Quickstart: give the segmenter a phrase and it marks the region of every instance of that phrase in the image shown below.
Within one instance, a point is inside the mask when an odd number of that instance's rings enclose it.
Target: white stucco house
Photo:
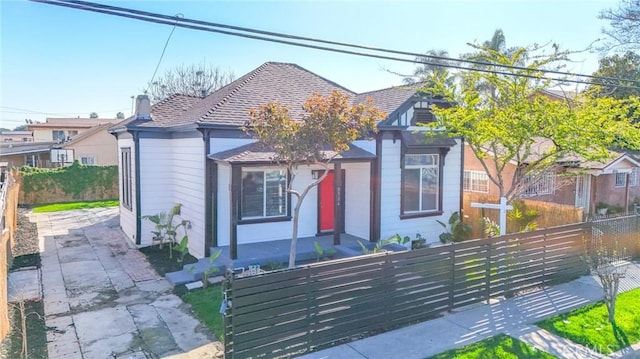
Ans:
[[[285,169],[273,164],[269,153],[262,152],[240,128],[249,119],[249,110],[262,104],[277,101],[291,106],[293,116],[301,116],[302,103],[315,92],[325,95],[334,90],[346,92],[355,103],[371,97],[377,107],[389,115],[379,123],[375,139],[355,141],[348,152],[332,160],[333,173],[307,196],[300,211],[299,240],[331,232],[338,242],[342,232],[373,242],[396,234],[414,236],[418,231],[430,242],[436,242],[443,229],[435,220],[446,221],[453,212],[461,209],[463,140],[455,138],[427,138],[415,124],[433,119],[427,107],[436,100],[423,97],[412,88],[398,87],[358,94],[294,64],[268,62],[204,98],[174,95],[146,110],[144,95],[139,98],[138,114],[111,128],[118,141],[120,176],[120,224],[129,239],[139,246],[151,245],[151,224],[140,217],[168,210],[176,203],[182,203],[182,217],[191,220],[189,248],[192,255],[199,258],[208,256],[213,247],[229,246],[232,259],[238,256],[237,245],[285,239],[291,237],[291,213],[295,198],[283,191],[288,180]],[[312,180],[319,168],[301,167],[293,184],[302,186]]]

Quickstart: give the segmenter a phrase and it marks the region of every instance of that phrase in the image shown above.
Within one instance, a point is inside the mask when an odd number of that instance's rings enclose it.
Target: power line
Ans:
[[[159,59],[157,64],[150,81],[149,82],[147,88],[144,92],[146,94],[152,83],[156,75],[161,63],[168,45],[171,38],[176,28],[176,25],[180,17],[183,16],[181,13],[175,15],[176,21],[165,43]]]
[[[524,66],[508,65],[496,63],[492,63],[469,59],[464,59],[442,56],[410,52],[362,45],[302,36],[269,31],[231,25],[192,19],[182,17],[172,16],[133,9],[114,6],[78,0],[56,0],[59,2],[76,4],[96,8],[129,13],[168,20],[172,20],[200,25],[227,29],[276,37],[333,45],[394,54],[401,55],[412,56],[418,58],[426,58],[435,60],[471,64],[483,66],[490,66],[525,71],[531,71],[531,69]],[[602,76],[597,76],[546,69],[540,71],[544,73],[559,75],[581,77],[602,80],[621,81],[621,79],[612,77]],[[623,80],[639,84],[640,81],[632,80]]]
[[[515,73],[475,67],[470,68],[458,65],[429,62],[418,58],[410,59],[354,51],[272,38],[218,29],[197,25],[190,25],[183,22],[201,23],[208,24],[206,22],[188,19],[180,19],[165,15],[130,9],[122,8],[80,1],[29,0],[36,2],[65,7],[111,15],[160,24],[180,27],[190,29],[241,37],[301,47],[353,55],[387,60],[417,64],[422,64],[455,69],[535,79],[544,79],[559,82],[594,85],[615,86],[622,88],[640,89],[638,86],[624,85],[615,85],[583,80],[545,76],[541,75],[551,71],[539,69],[519,68],[530,73]],[[567,72],[554,71],[555,74],[561,74],[565,76],[573,76],[590,78],[594,80],[637,82],[633,80],[578,74],[574,74]],[[491,66],[499,66],[509,69],[518,69],[518,67],[480,62],[480,64]],[[472,61],[450,58],[443,58],[452,61]],[[428,57],[423,54],[407,53],[421,57]],[[364,49],[370,49],[366,46],[352,45]],[[162,19],[172,19],[172,22]],[[374,47],[369,50],[377,51]],[[115,8],[112,11],[106,8]],[[390,52],[395,50],[386,50]],[[294,36],[284,34],[286,36]]]
[[[67,117],[70,115],[75,115],[79,113],[85,112],[86,111],[81,111],[62,113],[56,113],[44,112],[35,110],[5,106],[0,106],[0,112],[4,113],[25,114],[25,115],[32,114],[52,115],[56,116]],[[122,108],[120,109],[104,110],[94,111],[92,112],[103,113],[116,111],[121,112],[128,109],[126,108]],[[15,110],[13,111],[6,111],[8,110]]]

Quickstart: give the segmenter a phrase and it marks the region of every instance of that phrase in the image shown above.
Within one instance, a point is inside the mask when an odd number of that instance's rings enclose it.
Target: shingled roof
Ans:
[[[271,149],[266,148],[257,142],[252,143],[235,148],[207,156],[215,161],[233,163],[268,163],[272,162],[275,156],[275,152]],[[375,158],[375,155],[355,145],[351,144],[349,150],[341,153],[337,153],[331,150],[322,151],[325,158],[334,158],[334,160],[366,160]]]
[[[337,89],[352,96],[353,103],[363,103],[369,96],[383,112],[390,113],[415,94],[415,90],[407,87],[396,87],[359,94],[309,71],[297,65],[288,63],[268,62],[204,98],[200,98],[182,95],[174,95],[152,106],[152,121],[140,121],[130,118],[116,125],[114,129],[133,126],[140,127],[170,127],[190,124],[240,126],[244,124],[248,118],[250,109],[255,109],[262,105],[273,102],[277,102],[290,106],[292,118],[301,118],[303,114],[302,106],[309,96],[315,93],[326,95]]]

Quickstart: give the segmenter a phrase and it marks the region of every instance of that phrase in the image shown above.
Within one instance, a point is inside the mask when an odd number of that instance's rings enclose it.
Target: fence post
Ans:
[[[449,307],[448,311],[450,312],[453,310],[454,304],[454,299],[455,277],[455,243],[453,243],[449,245],[449,246],[451,265],[450,271],[449,302]]]
[[[233,316],[232,309],[229,305],[229,300],[232,303],[233,292],[232,291],[234,274],[231,270],[227,270],[225,274],[225,278],[222,283],[223,301],[223,306],[221,309],[223,317],[223,323],[224,359],[233,359],[233,335],[234,331],[233,324]]]
[[[489,303],[491,296],[491,264],[492,260],[491,253],[492,253],[491,249],[493,241],[493,239],[490,239],[489,243],[487,245],[487,250],[485,266],[486,286],[486,297],[487,303]]]
[[[547,240],[547,233],[543,234],[543,246],[542,250],[543,250],[542,254],[543,264],[543,284],[547,279],[547,274],[546,270],[547,266],[546,258]]]

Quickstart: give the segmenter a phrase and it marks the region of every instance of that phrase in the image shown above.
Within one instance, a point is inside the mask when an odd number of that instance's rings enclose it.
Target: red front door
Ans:
[[[319,226],[320,232],[332,232],[334,228],[334,172],[330,171],[326,178],[319,184]]]

